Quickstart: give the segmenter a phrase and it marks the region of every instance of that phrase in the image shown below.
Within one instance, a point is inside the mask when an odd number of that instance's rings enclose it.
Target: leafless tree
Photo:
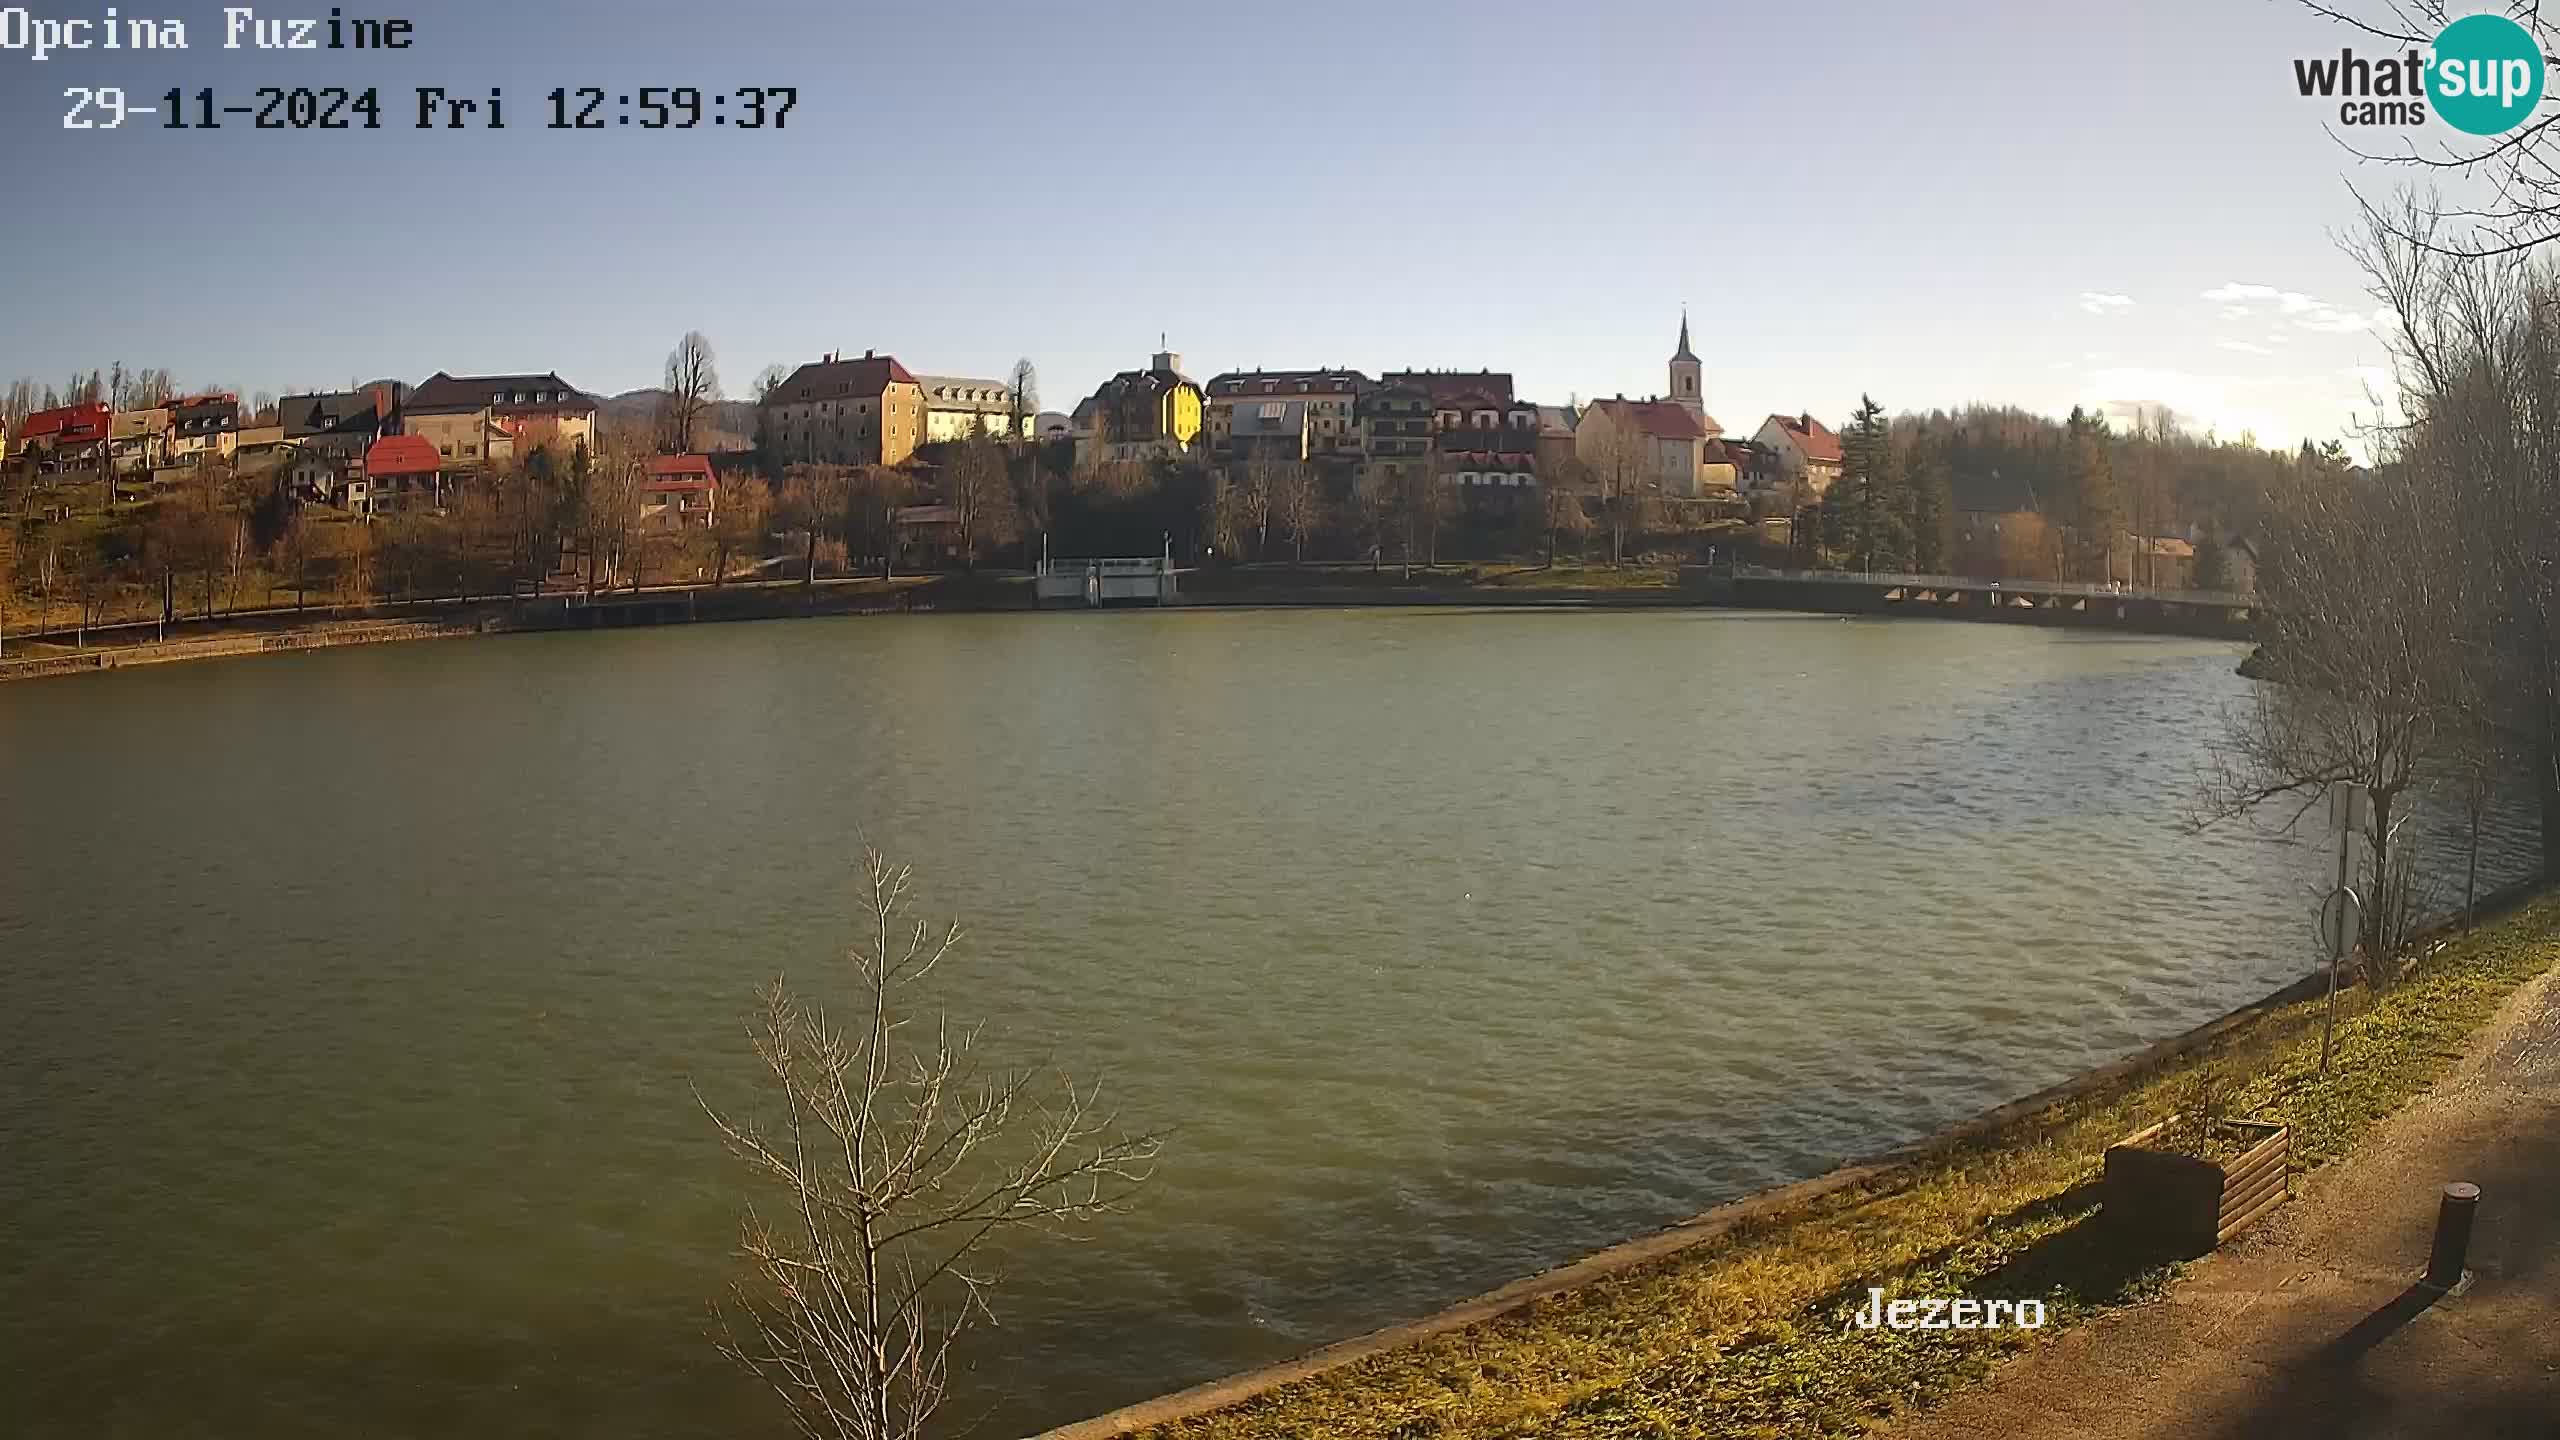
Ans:
[[[1151,1172],[1159,1146],[1154,1135],[1129,1135],[1100,1103],[1099,1087],[1081,1087],[1062,1073],[992,1071],[979,1059],[979,1031],[932,1009],[928,982],[962,937],[957,923],[937,930],[912,916],[910,871],[866,849],[858,885],[859,937],[846,955],[854,986],[847,1025],[776,978],[747,1030],[780,1116],[769,1126],[699,1101],[734,1154],[776,1191],[777,1205],[745,1215],[740,1246],[752,1273],[719,1311],[721,1350],[771,1388],[810,1440],[916,1440],[946,1396],[954,1341],[990,1312],[986,1299],[996,1282],[988,1243],[1012,1231],[1079,1229],[1122,1208]]]
[[[773,507],[771,491],[761,476],[747,473],[722,483],[716,493],[712,532],[714,551],[713,581],[715,588],[724,582],[732,560],[743,555],[760,561],[771,521]]]
[[[706,413],[723,397],[712,345],[699,331],[688,331],[666,359],[658,439],[666,454],[692,454],[700,439]]]
[[[2341,144],[2359,158],[2421,180],[2451,180],[2483,198],[2454,207],[2427,206],[2427,224],[2405,225],[2392,216],[2395,238],[2448,256],[2480,258],[2522,254],[2560,237],[2560,127],[2560,93],[2547,88],[2537,113],[2504,135],[2437,140],[2405,138],[2396,146],[2369,147],[2341,139]],[[2429,49],[2445,26],[2480,7],[2441,0],[2302,0],[2306,8],[2341,25],[2354,38],[2383,41],[2398,51]],[[2560,49],[2560,18],[2547,14],[2538,0],[2517,0],[2496,9],[2528,30],[2546,64]],[[2444,135],[2453,127],[2428,125],[2423,134]]]
[[[1319,531],[1323,522],[1323,492],[1312,469],[1302,463],[1283,467],[1273,475],[1271,483],[1271,513],[1281,532],[1292,544],[1293,564],[1303,565],[1307,539]]]
[[[944,499],[955,511],[962,565],[974,569],[983,549],[1012,542],[1020,527],[1005,451],[980,428],[950,449],[942,471]]]
[[[1038,380],[1036,368],[1028,356],[1017,360],[1010,373],[1007,395],[1011,425],[1008,438],[1012,444],[1026,443],[1033,439],[1033,430],[1038,408]]]

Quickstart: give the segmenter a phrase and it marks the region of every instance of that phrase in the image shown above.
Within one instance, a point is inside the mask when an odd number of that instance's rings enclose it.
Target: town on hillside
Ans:
[[[553,371],[393,380],[280,396],[182,392],[166,371],[92,372],[59,389],[16,381],[0,408],[0,604],[37,627],[321,598],[345,604],[425,596],[1037,566],[1044,556],[1155,555],[1196,566],[1485,562],[1611,566],[1743,561],[1793,568],[2093,582],[2158,590],[2247,588],[2256,500],[2281,466],[2347,464],[2336,446],[2287,456],[2190,433],[2156,412],[2120,427],[2080,411],[2061,421],[1995,406],[1889,417],[1872,401],[1833,423],[1804,411],[1731,432],[1707,407],[1706,375],[1683,313],[1658,395],[1536,400],[1500,370],[1237,369],[1198,382],[1168,347],[1061,411],[1043,410],[1028,359],[1000,379],[920,372],[876,349],[766,368],[743,401],[725,398],[710,341],[689,333],[669,356],[662,388],[601,399]]]

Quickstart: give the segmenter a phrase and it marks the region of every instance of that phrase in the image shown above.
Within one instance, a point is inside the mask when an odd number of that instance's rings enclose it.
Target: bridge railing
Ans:
[[[2081,582],[1987,580],[1979,577],[1893,572],[1808,571],[1747,565],[1715,568],[1738,577],[1801,583],[1850,583],[1895,587],[2013,593],[2094,598],[2128,598],[2240,608],[2255,605],[2255,597],[2244,592],[2192,589],[2139,589]]]

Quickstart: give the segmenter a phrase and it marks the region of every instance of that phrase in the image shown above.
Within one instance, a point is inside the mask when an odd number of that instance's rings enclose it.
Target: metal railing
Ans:
[[[1714,567],[1715,571],[1736,577],[1799,583],[1843,583],[1945,590],[1961,590],[2091,598],[2137,599],[2246,608],[2257,603],[2254,596],[2244,592],[2192,589],[2147,589],[2080,582],[2015,580],[1919,573],[1785,570],[1751,565]]]

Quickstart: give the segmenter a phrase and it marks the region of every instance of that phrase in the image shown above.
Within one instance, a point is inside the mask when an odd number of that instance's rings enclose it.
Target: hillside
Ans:
[[[741,399],[716,402],[711,409],[706,436],[698,447],[708,451],[752,449],[756,405]],[[599,424],[608,427],[652,425],[665,392],[656,388],[644,388],[598,399]]]

